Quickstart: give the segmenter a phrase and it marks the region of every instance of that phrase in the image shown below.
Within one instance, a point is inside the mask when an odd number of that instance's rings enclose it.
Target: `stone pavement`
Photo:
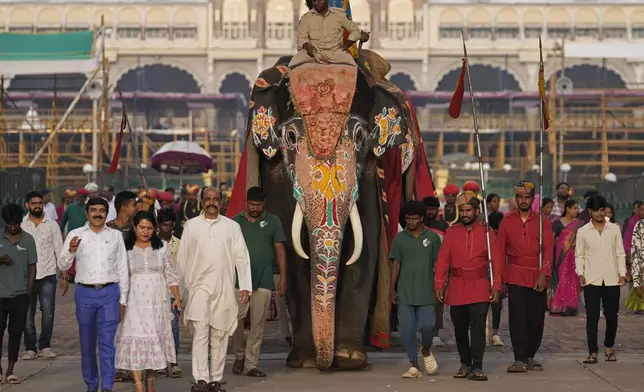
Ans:
[[[582,353],[586,351],[585,323],[585,314],[581,313],[574,317],[554,317],[547,315],[543,342],[540,349],[540,353],[553,353],[557,354],[574,353]],[[65,297],[58,296],[52,348],[60,356],[80,356],[78,337],[78,329],[75,317],[74,295],[73,290],[75,286],[71,284],[69,292]],[[620,313],[618,334],[615,348],[618,353],[644,354],[644,315],[634,315],[623,308]],[[264,342],[262,346],[262,353],[283,353],[288,352],[288,348],[278,335],[278,325],[276,321],[267,322]],[[456,352],[455,342],[453,336],[453,328],[449,316],[449,311],[445,311],[444,329],[439,333],[447,345],[436,350],[440,352]],[[490,348],[492,352],[507,353],[511,352],[507,318],[507,301],[505,299],[500,334],[506,345],[501,348]],[[188,333],[183,328],[181,334],[180,355],[190,355],[191,339]],[[403,352],[402,345],[399,338],[392,341],[392,348],[387,352]],[[628,291],[625,287],[622,291],[622,303],[626,300]],[[604,323],[600,319],[600,340],[603,335]],[[39,316],[37,316],[36,324],[39,331]],[[6,336],[3,351],[6,356]],[[21,355],[25,348],[21,347]]]
[[[465,392],[470,391],[493,390],[497,392],[513,392],[519,389],[523,392],[542,392],[546,390],[574,392],[642,392],[644,385],[641,374],[644,369],[641,355],[620,355],[618,363],[601,362],[595,365],[581,365],[579,356],[550,354],[540,357],[545,368],[544,372],[531,372],[523,374],[509,374],[504,371],[511,358],[508,354],[488,353],[485,360],[485,366],[489,381],[484,383],[453,379],[452,375],[458,366],[458,358],[452,353],[438,353],[437,358],[440,366],[438,374],[413,380],[401,379],[400,375],[407,369],[408,365],[403,354],[376,353],[371,356],[371,367],[362,371],[320,372],[315,369],[287,369],[284,364],[284,357],[264,355],[260,361],[262,367],[268,374],[267,378],[257,379],[231,374],[231,362],[227,364],[224,379],[227,383],[224,387],[227,391],[260,392],[274,391],[315,392],[321,391],[348,392],[367,390],[374,392],[414,392],[428,388],[458,389]],[[0,386],[0,391],[20,392],[43,391],[51,392],[86,391],[81,377],[79,359],[69,357],[52,360],[21,361],[18,365],[16,374],[24,379],[22,384],[13,386],[4,384]],[[179,379],[164,378],[156,380],[156,392],[190,392],[190,375]],[[132,385],[128,383],[116,383],[114,392],[132,391]],[[189,371],[190,363],[182,360],[179,364]]]

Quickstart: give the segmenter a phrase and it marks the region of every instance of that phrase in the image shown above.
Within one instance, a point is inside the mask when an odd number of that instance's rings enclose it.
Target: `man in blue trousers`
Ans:
[[[124,315],[129,287],[129,276],[126,250],[121,232],[105,226],[109,205],[107,200],[99,197],[89,198],[85,206],[87,215],[87,223],[83,226],[73,230],[67,235],[59,261],[59,269],[66,270],[72,266],[72,260],[76,259],[76,279],[77,287],[75,292],[76,312],[80,335],[82,373],[88,392],[99,392],[99,377],[96,356],[97,340],[99,350],[101,381],[101,392],[112,392],[115,375],[115,350],[114,341],[117,328]]]

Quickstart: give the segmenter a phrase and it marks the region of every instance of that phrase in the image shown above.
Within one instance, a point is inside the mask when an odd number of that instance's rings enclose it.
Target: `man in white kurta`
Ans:
[[[196,384],[192,388],[192,392],[220,391],[229,337],[235,330],[237,325],[238,303],[235,287],[235,269],[239,279],[240,303],[247,303],[252,289],[250,258],[239,223],[219,214],[220,194],[215,188],[206,188],[202,194],[203,212],[198,216],[187,221],[184,226],[177,259],[178,270],[183,279],[185,290],[183,297],[186,301],[184,317],[184,321],[193,335],[192,350],[192,371]],[[209,372],[208,359],[208,347],[209,343],[211,361]]]

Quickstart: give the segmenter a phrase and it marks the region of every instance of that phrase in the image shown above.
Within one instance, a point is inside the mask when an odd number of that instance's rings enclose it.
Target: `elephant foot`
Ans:
[[[340,348],[335,351],[335,356],[336,364],[339,369],[344,369],[351,370],[362,369],[368,366],[368,362],[366,352],[360,349]]]
[[[287,367],[292,368],[317,368],[317,363],[314,355],[306,355],[301,352],[301,350],[292,349],[287,358]]]

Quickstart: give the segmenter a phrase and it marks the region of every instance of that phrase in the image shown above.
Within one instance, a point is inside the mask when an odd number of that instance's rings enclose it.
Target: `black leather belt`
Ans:
[[[117,282],[108,282],[110,283],[100,284],[91,284],[77,283],[80,285],[84,287],[100,290],[111,285],[115,284]]]

